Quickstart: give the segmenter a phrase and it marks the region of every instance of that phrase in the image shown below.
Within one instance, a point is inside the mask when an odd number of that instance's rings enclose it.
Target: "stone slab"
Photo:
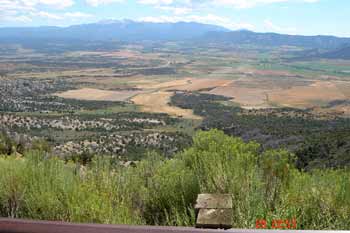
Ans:
[[[195,209],[232,209],[232,198],[230,194],[199,194],[196,202]]]
[[[201,228],[222,229],[227,229],[232,228],[232,219],[231,221],[232,215],[232,209],[200,209],[198,215],[196,225],[197,228]]]

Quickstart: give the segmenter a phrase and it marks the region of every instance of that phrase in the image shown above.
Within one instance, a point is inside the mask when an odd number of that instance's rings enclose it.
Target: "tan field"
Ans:
[[[218,87],[212,90],[206,92],[206,93],[220,95],[233,98],[232,101],[239,103],[244,108],[266,108],[276,106],[280,106],[302,108],[307,108],[326,104],[335,100],[349,99],[349,91],[348,86],[341,82],[316,81],[311,83],[310,85],[300,86],[300,85],[289,88],[273,87],[272,84],[270,90],[265,87],[247,87],[247,82],[241,84],[238,80],[227,85]],[[347,111],[347,107],[344,107],[343,111]]]
[[[241,87],[237,85],[233,83],[227,86],[218,87],[210,91],[206,92],[206,93],[210,94],[221,95],[228,97],[233,98],[232,101],[239,103],[242,107],[247,108],[265,108],[270,106],[267,103],[268,100],[267,95],[268,90],[255,88],[251,88]]]
[[[175,93],[172,92],[162,91],[158,91],[156,92],[140,94],[136,96],[131,99],[135,104],[143,106],[142,107],[142,111],[156,113],[166,113],[170,115],[180,117],[192,119],[202,119],[198,116],[194,115],[192,110],[190,110],[179,108],[174,106],[170,106],[169,104],[171,96]]]
[[[158,89],[171,90],[192,91],[196,91],[210,88],[214,88],[220,86],[225,86],[231,83],[232,82],[231,80],[217,79],[204,79],[186,78],[182,78],[184,79],[179,79],[166,82],[157,83],[151,82],[147,83],[143,83],[136,86],[137,88],[146,89]]]
[[[180,116],[185,118],[196,119],[201,119],[201,117],[194,115],[192,111],[190,110],[183,109],[169,105],[170,98],[174,93],[175,90],[190,91],[195,91],[210,88],[214,88],[218,86],[222,86],[227,85],[233,81],[228,80],[212,79],[204,79],[184,78],[165,82],[158,83],[150,82],[140,82],[143,84],[139,84],[135,87],[150,90],[154,90],[154,92],[140,94],[132,98],[132,101],[136,104],[142,106],[142,110],[148,112],[161,112],[169,114],[175,116]]]
[[[209,89],[217,87],[223,87],[228,85],[233,82],[231,80],[217,79],[189,79],[189,81],[187,85],[180,86],[176,87],[176,90],[189,91],[197,91],[205,89]]]
[[[169,105],[170,98],[176,90],[185,91],[199,91],[206,93],[220,95],[232,98],[232,101],[238,103],[244,108],[266,108],[278,106],[305,108],[326,104],[334,100],[347,99],[347,90],[341,83],[322,81],[310,82],[310,85],[300,86],[293,86],[290,88],[281,88],[276,85],[269,88],[265,85],[260,87],[256,86],[249,87],[250,79],[246,79],[245,82],[220,79],[206,79],[185,78],[162,82],[160,80],[144,79],[133,79],[132,82],[137,88],[143,89],[143,91],[108,91],[84,89],[62,93],[59,96],[67,98],[75,98],[84,99],[121,101],[133,97],[132,100],[135,104],[142,106],[142,110],[148,112],[163,112],[175,116],[181,116],[187,118],[197,119],[200,117],[194,115],[192,111],[174,107]],[[143,93],[147,90],[151,92]],[[252,78],[251,82],[255,82]]]
[[[313,112],[317,114],[330,114],[343,116],[348,117],[350,117],[350,105],[348,104],[342,104],[333,107],[327,108],[323,108],[319,107],[313,108]]]
[[[284,70],[280,70],[264,69],[258,69],[249,65],[239,65],[241,66],[237,67],[234,69],[235,73],[237,73],[247,75],[267,76],[296,76],[294,75],[288,71]]]
[[[302,108],[306,108],[316,106],[314,105],[328,103],[335,100],[339,100],[346,99],[346,96],[342,93],[334,82],[321,81],[317,81],[309,86],[300,86],[291,88],[286,90],[274,91],[269,94],[269,101],[277,103],[283,106]]]
[[[158,83],[160,82],[153,82],[143,83],[136,86],[137,88],[146,89],[176,89],[181,86],[186,86],[191,84],[191,79],[189,78],[183,78],[185,79],[180,79],[164,82]]]
[[[350,106],[348,105],[341,105],[339,106],[338,106],[334,108],[336,110],[334,111],[341,112],[346,116],[350,116]]]
[[[88,83],[88,85],[77,85],[80,89],[55,94],[60,97],[86,100],[124,101],[131,99],[145,111],[154,112],[164,112],[176,116],[181,116],[189,118],[199,118],[190,111],[169,106],[168,102],[175,91],[191,91],[227,96],[244,108],[265,108],[281,106],[304,108],[323,106],[334,100],[350,99],[350,85],[348,81],[337,77],[321,75],[302,78],[298,77],[290,71],[284,70],[261,70],[248,64],[235,67],[222,65],[206,66],[207,62],[198,62],[186,66],[187,70],[190,66],[192,75],[182,77],[161,75],[152,75],[148,76],[140,75],[129,77],[118,76],[113,68],[98,68],[55,71],[37,73],[15,74],[19,77],[26,77],[49,78],[68,76],[78,83]],[[161,61],[159,67],[167,67],[171,62],[177,60],[172,56],[166,58],[159,53],[144,54],[139,51],[126,48],[118,51],[100,52],[75,52],[79,55],[114,57],[122,57],[128,60],[139,59],[148,61],[154,59]],[[196,75],[196,67],[199,63],[201,72]],[[347,112],[349,107],[345,106],[340,109]],[[201,69],[208,70],[207,74]],[[74,55],[73,51],[70,55]],[[140,90],[131,89],[136,88]]]
[[[132,58],[136,58],[140,57],[140,53],[136,51],[128,50],[121,50],[119,51],[111,52],[100,54],[103,56],[111,57],[115,57]]]
[[[242,69],[241,72],[248,74],[252,74],[260,76],[296,76],[287,71],[279,70],[265,70],[247,69]]]
[[[337,87],[347,98],[345,99],[350,99],[350,83],[348,82],[336,82]]]
[[[88,88],[81,88],[83,89],[75,90],[71,90],[61,93],[57,93],[54,95],[64,98],[74,99],[85,100],[108,101],[124,101],[133,96],[140,93],[139,91],[111,91],[103,90]]]
[[[68,56],[98,56],[115,57],[134,58],[135,58],[139,56],[139,54],[137,51],[127,50],[118,50],[120,51],[102,52],[89,51],[85,51],[69,52],[65,54]]]
[[[254,77],[248,77],[244,76],[234,80],[230,80],[222,78],[198,78],[188,77],[173,79],[170,77],[149,77],[139,76],[117,79],[110,77],[97,78],[92,76],[85,76],[83,81],[99,84],[101,89],[120,88],[125,88],[132,87],[140,89],[139,91],[131,91],[127,90],[119,91],[84,88],[55,94],[60,97],[86,100],[97,100],[124,101],[130,99],[136,104],[141,106],[142,110],[148,112],[160,112],[167,113],[174,116],[181,116],[187,118],[200,119],[200,117],[194,115],[192,111],[170,106],[169,105],[170,97],[177,91],[197,91],[205,93],[225,96],[231,98],[233,102],[240,104],[244,108],[250,109],[255,108],[269,108],[279,106],[302,108],[307,108],[326,105],[328,103],[335,100],[341,100],[350,98],[350,87],[348,82],[338,81],[328,81],[296,80],[293,82],[288,79],[269,78],[269,75],[274,76],[288,76],[292,74],[281,71],[261,71],[251,70],[252,73],[266,76],[266,79],[258,79]],[[90,74],[95,74],[102,71],[101,70],[90,70]],[[340,111],[349,112],[348,107],[344,106]],[[111,74],[111,70],[104,70],[106,75]]]

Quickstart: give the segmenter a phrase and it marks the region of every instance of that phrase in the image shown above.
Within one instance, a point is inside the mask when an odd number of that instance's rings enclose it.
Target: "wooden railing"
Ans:
[[[266,233],[295,232],[313,233],[317,232],[324,233],[333,231],[302,231],[292,230],[288,231],[284,230],[256,230],[236,229],[222,230],[202,229],[186,227],[168,227],[146,226],[113,225],[95,224],[77,224],[60,222],[44,221],[23,220],[17,219],[12,219],[0,218],[0,232],[3,233],[77,233],[140,233],[188,233],[192,232],[197,233],[203,232],[204,233],[224,233],[222,232],[231,233]]]

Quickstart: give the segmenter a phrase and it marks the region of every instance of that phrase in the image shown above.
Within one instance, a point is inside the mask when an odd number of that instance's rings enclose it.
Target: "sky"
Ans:
[[[0,0],[0,27],[59,26],[65,26],[109,20],[118,20],[129,19],[137,21],[162,22],[192,21],[223,26],[231,30],[246,29],[259,32],[274,32],[288,34],[311,35],[330,35],[350,37],[350,0],[345,0]]]

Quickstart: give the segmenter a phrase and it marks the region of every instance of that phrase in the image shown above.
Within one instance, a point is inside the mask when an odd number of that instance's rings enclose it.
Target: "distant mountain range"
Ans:
[[[211,31],[217,31],[224,32],[230,30],[219,26],[190,22],[166,23],[161,23],[139,22],[128,20],[124,20],[122,21],[102,21],[97,23],[77,25],[66,27],[42,27],[20,28],[0,28],[0,40],[22,38],[24,37],[28,39],[64,39],[91,40],[89,41],[97,40],[101,41],[108,40],[117,40],[126,42],[151,40],[152,41],[177,40],[186,40],[201,36]]]
[[[327,49],[335,49],[340,47],[344,45],[350,43],[350,38],[343,38],[332,36],[311,36],[289,35],[273,33],[258,33],[246,30],[237,30],[239,31],[221,32],[208,32],[206,35],[202,36],[201,41],[212,43],[242,44],[249,44],[263,46],[294,46],[310,48]]]
[[[294,52],[292,57],[285,60],[291,61],[319,59],[337,59],[350,60],[350,44],[347,45],[344,45],[339,47],[335,49],[321,50],[323,49],[308,49],[301,51]]]
[[[318,57],[322,58],[333,59],[341,59],[350,60],[350,44],[349,46],[345,46],[341,48],[328,52],[320,54]]]
[[[89,41],[115,41],[128,42],[151,41],[186,41],[203,44],[218,44],[270,46],[295,46],[313,49],[334,50],[342,47],[346,44],[350,44],[350,38],[343,38],[332,36],[310,36],[288,35],[273,33],[258,33],[246,30],[231,31],[223,27],[192,22],[162,23],[140,22],[129,20],[124,20],[120,21],[105,21],[96,23],[77,25],[66,27],[40,27],[18,28],[0,28],[0,42],[12,42],[28,40],[61,40],[68,41],[72,40]],[[328,55],[332,58],[332,53]]]

